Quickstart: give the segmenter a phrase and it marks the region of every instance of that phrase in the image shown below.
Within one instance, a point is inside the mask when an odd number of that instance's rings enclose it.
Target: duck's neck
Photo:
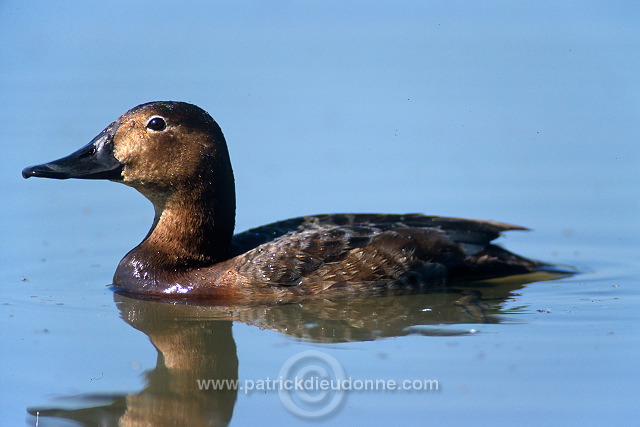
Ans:
[[[209,265],[224,260],[229,257],[234,226],[235,206],[235,200],[227,194],[222,200],[219,194],[198,194],[197,189],[192,189],[186,194],[176,194],[169,198],[163,206],[155,206],[156,211],[153,225],[147,237],[139,247],[163,257],[162,264],[168,264],[173,267],[187,267]]]
[[[149,197],[153,202],[155,210],[154,222],[146,238],[124,258],[123,262],[140,266],[149,272],[158,270],[173,271],[210,265],[225,260],[230,256],[231,242],[234,228],[235,214],[235,196],[232,174],[222,179],[219,175],[217,182],[202,182],[176,190],[166,197]],[[225,180],[230,185],[222,185]]]

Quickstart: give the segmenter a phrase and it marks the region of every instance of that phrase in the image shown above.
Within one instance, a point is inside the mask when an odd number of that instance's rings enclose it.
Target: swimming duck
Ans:
[[[235,206],[234,176],[225,139],[219,126],[204,109],[188,103],[167,101],[145,103],[130,110],[108,126],[87,145],[66,157],[51,162],[25,168],[22,177],[105,179],[132,186],[150,200],[155,210],[153,225],[144,240],[120,261],[112,283],[123,292],[140,296],[221,299],[281,300],[316,295],[354,295],[427,290],[459,281],[477,280],[533,272],[545,264],[521,257],[489,243],[506,230],[525,230],[518,226],[492,221],[406,214],[326,214],[293,218],[249,230],[234,236]]]

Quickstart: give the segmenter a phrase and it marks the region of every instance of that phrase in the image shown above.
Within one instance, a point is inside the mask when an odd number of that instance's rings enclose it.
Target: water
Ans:
[[[75,425],[71,418],[92,426],[101,418],[197,425],[207,420],[230,424],[315,422],[314,414],[294,413],[302,394],[289,401],[274,390],[255,390],[260,380],[278,379],[287,363],[309,349],[318,352],[290,368],[343,373],[351,381],[377,380],[439,385],[437,390],[354,390],[327,394],[325,403],[337,406],[320,421],[342,425],[385,425],[390,423],[568,425],[632,424],[638,416],[638,334],[638,189],[639,9],[629,2],[565,4],[501,2],[399,5],[391,2],[231,3],[113,2],[86,7],[81,1],[54,5],[6,1],[0,7],[2,145],[0,251],[2,261],[0,407],[1,425]],[[459,293],[239,309],[179,306],[131,300],[115,296],[108,286],[118,260],[144,237],[152,217],[151,205],[133,190],[108,182],[21,180],[22,167],[64,156],[86,143],[116,117],[136,104],[156,99],[188,100],[208,110],[220,123],[229,143],[237,181],[239,230],[298,215],[325,212],[411,212],[494,219],[532,227],[533,232],[511,232],[499,242],[519,254],[578,268],[582,273],[550,281],[547,277],[520,278],[491,287],[472,287],[490,307],[480,312],[460,302]],[[199,392],[197,379],[236,378],[244,388],[236,393]]]

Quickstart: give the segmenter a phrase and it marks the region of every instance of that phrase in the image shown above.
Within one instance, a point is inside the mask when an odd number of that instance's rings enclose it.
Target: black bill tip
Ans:
[[[69,177],[64,175],[67,174],[62,174],[54,170],[45,164],[42,165],[30,166],[22,170],[22,177],[26,179],[32,177],[43,177],[50,178],[65,179]]]

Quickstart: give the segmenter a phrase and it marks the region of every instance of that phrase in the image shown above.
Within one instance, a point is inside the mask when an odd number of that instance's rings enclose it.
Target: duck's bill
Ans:
[[[113,151],[113,137],[115,133],[115,126],[112,124],[99,134],[88,144],[77,151],[63,158],[39,165],[31,166],[23,169],[22,174],[23,178],[36,177],[41,177],[59,179],[75,178],[80,179],[104,179],[117,180],[121,179],[123,166],[115,157]]]

